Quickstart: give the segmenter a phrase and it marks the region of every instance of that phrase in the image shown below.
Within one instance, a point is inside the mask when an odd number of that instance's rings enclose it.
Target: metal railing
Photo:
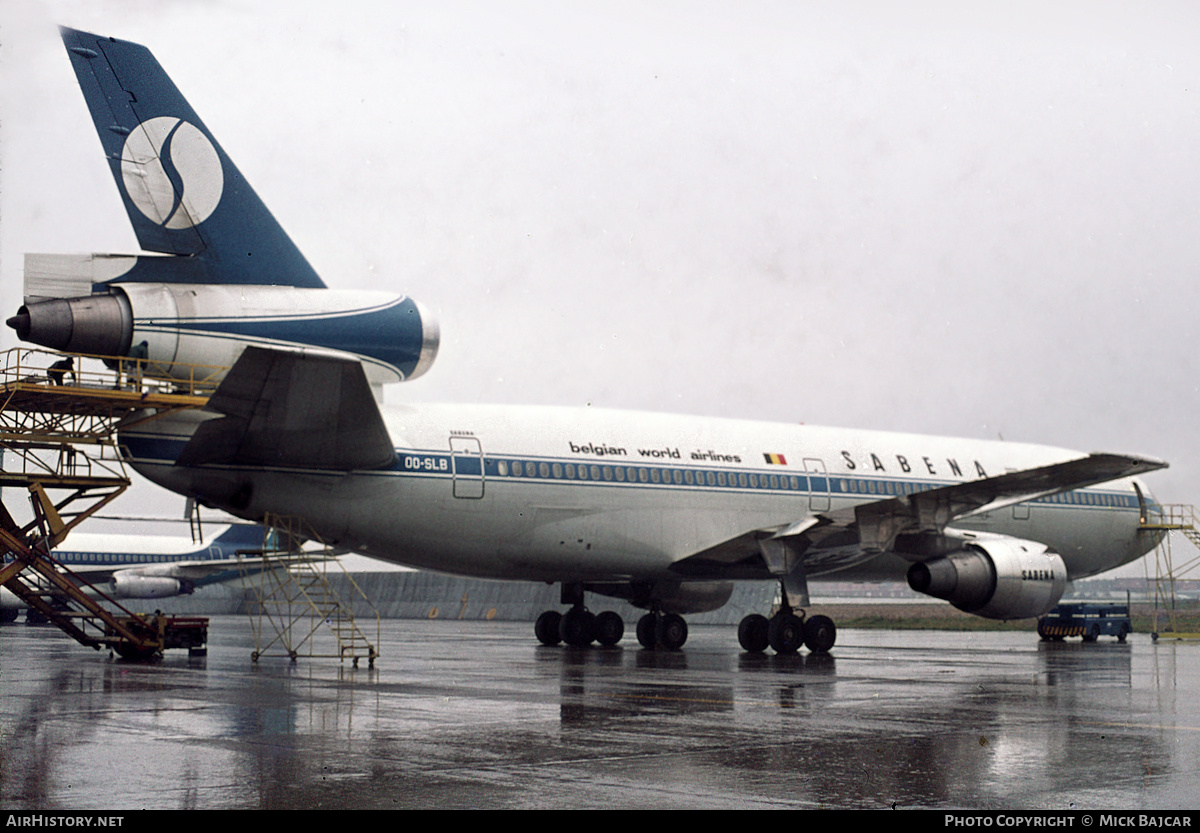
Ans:
[[[267,527],[262,550],[237,552],[244,585],[251,591],[251,618],[255,641],[252,661],[269,656],[280,656],[295,660],[301,656],[349,659],[356,668],[363,657],[371,668],[379,655],[380,633],[380,614],[363,590],[335,557],[337,553],[322,541],[314,530],[302,519],[268,514],[264,522]],[[374,619],[375,638],[368,637],[358,622],[363,616]]]
[[[24,385],[80,388],[90,391],[133,391],[166,395],[210,396],[229,370],[229,366],[205,365],[156,361],[144,358],[113,357],[90,354],[66,354],[35,348],[12,348],[4,352],[3,366],[0,370],[0,383],[6,392]],[[69,359],[71,367],[63,366]]]
[[[1189,632],[1181,623],[1179,601],[1176,594],[1177,584],[1200,567],[1200,515],[1195,506],[1188,504],[1154,504],[1148,508],[1141,525],[1142,529],[1158,533],[1160,537],[1155,550],[1154,605],[1155,628],[1153,635],[1155,639],[1165,636],[1190,639],[1200,638],[1200,633]],[[1191,546],[1185,548],[1186,555],[1177,558],[1172,544],[1173,532],[1181,533]],[[1159,615],[1166,617],[1167,628],[1158,628]]]

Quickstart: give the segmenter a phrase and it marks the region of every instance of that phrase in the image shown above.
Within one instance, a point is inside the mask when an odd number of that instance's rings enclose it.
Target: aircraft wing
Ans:
[[[953,521],[1034,499],[1165,468],[1164,461],[1125,455],[1097,453],[1078,459],[945,486],[832,511],[812,514],[782,527],[753,530],[681,560],[674,567],[682,574],[700,574],[723,566],[731,578],[761,577],[764,565],[772,576],[788,573],[800,560],[822,572],[843,567],[892,548],[900,534],[941,534]]]
[[[880,550],[899,533],[940,532],[952,521],[1050,495],[1149,472],[1167,467],[1164,461],[1123,455],[1097,453],[1071,461],[1008,473],[994,477],[952,485],[855,507],[855,519],[859,528],[861,542],[865,547]]]
[[[250,346],[242,354],[205,407],[223,415],[201,424],[176,461],[181,466],[216,464],[346,470],[384,468],[394,461],[394,449],[361,364],[357,360],[328,355],[280,351]]]

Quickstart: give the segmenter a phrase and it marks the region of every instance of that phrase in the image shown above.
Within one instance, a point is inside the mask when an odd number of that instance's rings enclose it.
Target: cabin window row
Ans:
[[[671,469],[652,467],[501,460],[496,462],[496,472],[499,476],[544,479],[744,488],[808,492],[808,477],[713,470]],[[832,493],[873,495],[887,497],[907,495],[937,487],[929,483],[849,478],[829,478]],[[1134,496],[1082,491],[1049,496],[1035,501],[1040,503],[1132,507],[1136,504]],[[826,478],[813,476],[813,488],[823,492]]]
[[[704,470],[588,464],[513,461],[498,461],[497,472],[501,476],[547,479],[557,479],[675,485],[756,488],[779,490],[802,491],[807,485],[800,476],[795,476]]]

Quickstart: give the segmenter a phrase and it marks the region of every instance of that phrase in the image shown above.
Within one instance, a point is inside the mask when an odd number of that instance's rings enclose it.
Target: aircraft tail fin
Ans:
[[[324,287],[322,281],[145,46],[63,27],[60,31],[139,243],[144,250],[195,259],[202,269],[168,269],[167,282],[195,282],[233,284],[269,284],[311,288]],[[121,279],[164,281],[159,269],[136,270]]]
[[[266,531],[263,526],[251,524],[234,523],[214,539],[212,543],[249,545],[245,548],[261,546],[265,539]]]

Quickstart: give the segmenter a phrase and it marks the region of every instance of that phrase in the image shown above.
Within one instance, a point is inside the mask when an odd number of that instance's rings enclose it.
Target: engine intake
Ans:
[[[16,315],[7,320],[7,325],[15,330],[21,340],[64,352],[97,354],[107,356],[122,356],[128,354],[132,343],[133,327],[133,315],[128,299],[124,294],[100,294],[90,296],[39,301],[21,306]]]
[[[969,544],[961,550],[939,558],[913,564],[907,575],[909,586],[918,592],[948,601],[961,610],[991,619],[1017,619],[1041,616],[1056,605],[1066,588],[1067,572],[1065,563],[1058,554],[1041,543],[1002,536],[989,536]]]

